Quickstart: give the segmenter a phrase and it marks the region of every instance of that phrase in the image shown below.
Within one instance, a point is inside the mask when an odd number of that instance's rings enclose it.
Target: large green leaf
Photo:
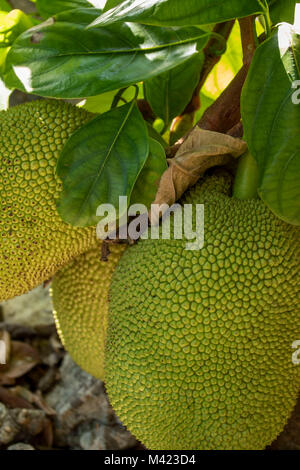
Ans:
[[[9,5],[8,1],[4,0],[0,0],[0,11],[3,11],[8,12],[12,10],[12,8],[10,4]]]
[[[263,13],[266,9],[266,4],[265,0],[166,0],[126,0],[114,8],[104,13],[92,23],[94,26],[99,24],[104,25],[111,24],[120,21],[132,21],[147,24],[165,26],[202,25],[221,22],[228,20],[247,16],[258,13]]]
[[[299,137],[300,119],[300,106],[293,102],[293,95],[295,91],[292,85],[293,80],[300,80],[300,38],[290,25],[283,24],[270,38],[257,49],[251,67],[242,95],[242,114],[245,132],[245,137],[251,152],[259,165],[259,195],[276,215],[290,223],[300,225],[300,141]]]
[[[163,148],[164,149],[166,149],[168,146],[167,142],[163,139],[163,138],[153,126],[148,122],[146,122],[147,128],[148,128],[148,132],[150,139],[156,140]]]
[[[275,3],[270,6],[270,14],[273,24],[276,24],[282,22],[293,23],[294,21],[295,8],[297,3],[300,1],[298,0],[277,0]]]
[[[105,4],[105,0],[37,0],[36,4],[38,11],[43,18],[48,18],[62,12],[78,8],[89,8],[93,7],[101,10]]]
[[[97,15],[97,11],[92,9],[79,9],[59,14],[54,22],[48,21],[24,33],[17,39],[8,55],[8,61],[17,77],[15,87],[33,93],[48,97],[71,98],[92,96],[139,82],[164,72],[185,61],[205,46],[209,34],[196,27],[180,28],[161,28],[128,23],[86,30],[85,26]]]
[[[101,114],[110,110],[116,95],[120,90],[115,90],[87,98],[83,100],[77,104],[78,107],[83,108],[92,113],[97,114]],[[122,94],[122,98],[127,102],[131,101],[134,99],[136,92],[135,87],[132,86],[127,88]],[[142,84],[138,84],[139,91],[137,99],[141,99],[144,97],[143,92],[143,88]],[[117,106],[121,106],[124,105],[124,101],[120,99]]]
[[[164,149],[157,140],[150,139],[149,151],[149,155],[145,164],[136,182],[131,195],[130,204],[144,204],[148,209],[154,201],[158,188],[159,181],[162,175],[168,166]]]
[[[199,53],[184,63],[176,67],[169,71],[155,77],[145,82],[144,90],[146,98],[155,114],[162,119],[167,124],[184,110],[186,106],[189,102],[199,81],[201,69],[204,57],[204,53]]]
[[[38,23],[32,16],[26,14],[20,10],[15,9],[8,12],[0,11],[0,61],[1,93],[0,99],[1,103],[1,109],[6,109],[8,105],[8,99],[11,92],[8,88],[14,88],[14,85],[9,82],[5,77],[7,70],[6,62],[7,56],[11,46],[18,36],[24,31]]]
[[[96,216],[97,207],[102,204],[113,204],[117,209],[119,201],[119,196],[125,196],[129,198],[136,180],[146,161],[149,151],[149,143],[147,127],[134,101],[123,106],[114,109],[94,119],[73,134],[65,146],[58,162],[57,173],[62,180],[64,188],[58,206],[58,211],[65,221],[76,226],[87,226],[96,224],[100,219]]]
[[[3,76],[5,69],[5,64],[6,58],[10,48],[8,47],[0,47],[0,77]]]
[[[32,27],[38,22],[30,16],[26,14],[20,10],[15,9],[7,13],[0,12],[0,46],[5,48],[12,45],[18,36],[24,31]]]
[[[105,4],[105,6],[103,10],[104,11],[106,11],[110,9],[115,7],[123,2],[123,0],[107,0]]]

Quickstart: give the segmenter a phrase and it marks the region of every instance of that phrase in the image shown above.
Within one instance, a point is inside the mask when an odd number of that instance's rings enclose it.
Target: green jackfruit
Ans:
[[[63,102],[42,100],[14,107],[0,113],[0,241],[0,299],[4,300],[25,293],[53,275],[56,271],[74,258],[97,244],[95,228],[75,228],[63,222],[56,209],[56,202],[62,190],[62,185],[55,173],[56,164],[62,148],[71,134],[85,123],[91,119],[92,115]]]
[[[54,316],[58,333],[63,344],[77,364],[89,373],[102,381],[104,377],[104,349],[106,338],[108,307],[108,292],[112,274],[126,246],[122,245],[110,245],[110,254],[107,261],[101,261],[101,247],[90,250],[75,259],[54,276],[51,289],[54,311]]]
[[[300,228],[287,224],[276,218],[260,200],[240,200],[229,197],[231,184],[230,176],[210,176],[186,194],[182,203],[205,204],[205,247],[198,251],[186,251],[186,240],[143,240],[126,251],[113,276],[110,292],[110,308],[105,365],[106,386],[111,403],[122,422],[147,448],[184,450],[191,449],[262,449],[281,432],[295,405],[300,385],[300,367],[292,362],[293,342],[300,339]]]

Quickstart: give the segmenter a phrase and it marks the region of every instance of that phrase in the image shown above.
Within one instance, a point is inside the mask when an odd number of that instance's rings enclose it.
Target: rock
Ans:
[[[46,395],[45,399],[48,405],[55,410],[57,414],[54,420],[54,443],[59,447],[63,447],[70,446],[75,449],[96,450],[117,450],[130,448],[136,445],[136,441],[124,427],[120,424],[113,411],[109,403],[105,392],[103,383],[85,372],[78,366],[74,362],[68,354],[64,358],[60,371],[61,379],[50,392]]]
[[[77,435],[74,444],[78,441],[81,449],[88,450],[123,450],[136,446],[136,440],[121,424],[115,424],[111,426],[103,424],[95,420],[86,424],[80,425],[77,430]]]
[[[1,403],[0,404],[0,446],[2,445],[6,445],[12,442],[18,434],[19,432],[19,427],[13,418],[9,410]]]
[[[35,409],[14,409],[10,411],[12,416],[22,432],[23,432],[27,435],[34,436],[38,435],[43,429],[45,425],[45,421],[46,417],[44,411]]]
[[[54,385],[60,378],[59,370],[54,367],[50,367],[47,372],[42,375],[38,383],[38,390],[39,390],[44,393],[50,390]]]
[[[0,446],[5,446],[17,440],[24,439],[28,440],[42,432],[45,426],[46,420],[45,414],[42,410],[26,409],[8,409],[0,402]]]
[[[295,408],[287,424],[282,432],[278,437],[272,444],[270,448],[272,450],[300,450],[300,396]]]
[[[53,325],[54,321],[52,313],[52,305],[49,293],[49,289],[40,286],[28,293],[3,302],[1,306],[2,315],[5,323],[12,324],[17,324],[32,328],[49,325]]]
[[[36,450],[31,445],[23,443],[17,443],[8,447],[7,450]]]

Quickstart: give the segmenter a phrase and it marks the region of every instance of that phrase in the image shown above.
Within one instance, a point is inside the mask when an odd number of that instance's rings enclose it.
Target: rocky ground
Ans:
[[[144,449],[123,426],[115,415],[107,399],[103,382],[97,380],[78,367],[64,350],[56,333],[52,315],[52,309],[48,288],[39,287],[31,292],[0,305],[0,339],[6,343],[7,365],[0,365],[0,449],[16,450],[53,449],[113,450]],[[300,450],[300,402],[286,429],[270,448],[275,449],[291,449]]]
[[[1,304],[0,317],[0,339],[5,342],[7,353],[7,365],[0,365],[0,449],[38,449],[61,448],[70,449],[121,450],[139,448],[138,443],[125,429],[118,420],[108,402],[103,382],[95,379],[79,368],[65,352],[57,336],[53,322],[51,305],[48,290],[40,287],[27,294]]]

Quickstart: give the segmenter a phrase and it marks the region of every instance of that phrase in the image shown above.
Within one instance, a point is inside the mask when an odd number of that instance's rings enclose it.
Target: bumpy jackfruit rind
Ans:
[[[0,244],[0,300],[8,299],[26,292],[52,277],[55,272],[78,255],[98,244],[95,227],[85,228],[76,228],[63,222],[56,209],[56,201],[62,192],[62,185],[55,172],[57,161],[63,147],[72,133],[91,119],[93,115],[64,102],[41,100],[14,107],[0,113]]]
[[[74,260],[55,275],[52,283],[51,292],[53,302],[55,323],[62,343],[77,364],[96,378],[103,380],[104,376],[104,349],[106,337],[108,308],[108,292],[112,274],[121,256],[125,249],[125,245],[110,245],[110,254],[107,261],[100,261],[101,251],[100,246],[85,253]]]
[[[111,403],[122,422],[147,448],[167,450],[224,449],[262,449],[281,432],[296,402],[300,383],[300,367],[292,363],[292,344],[300,335],[300,228],[288,225],[276,218],[260,200],[241,201],[227,196],[229,179],[211,177],[201,186],[197,186],[186,195],[185,202],[205,203],[205,247],[200,251],[185,251],[185,240],[144,240],[127,250],[114,273],[110,291],[110,311],[105,363],[106,386]]]

